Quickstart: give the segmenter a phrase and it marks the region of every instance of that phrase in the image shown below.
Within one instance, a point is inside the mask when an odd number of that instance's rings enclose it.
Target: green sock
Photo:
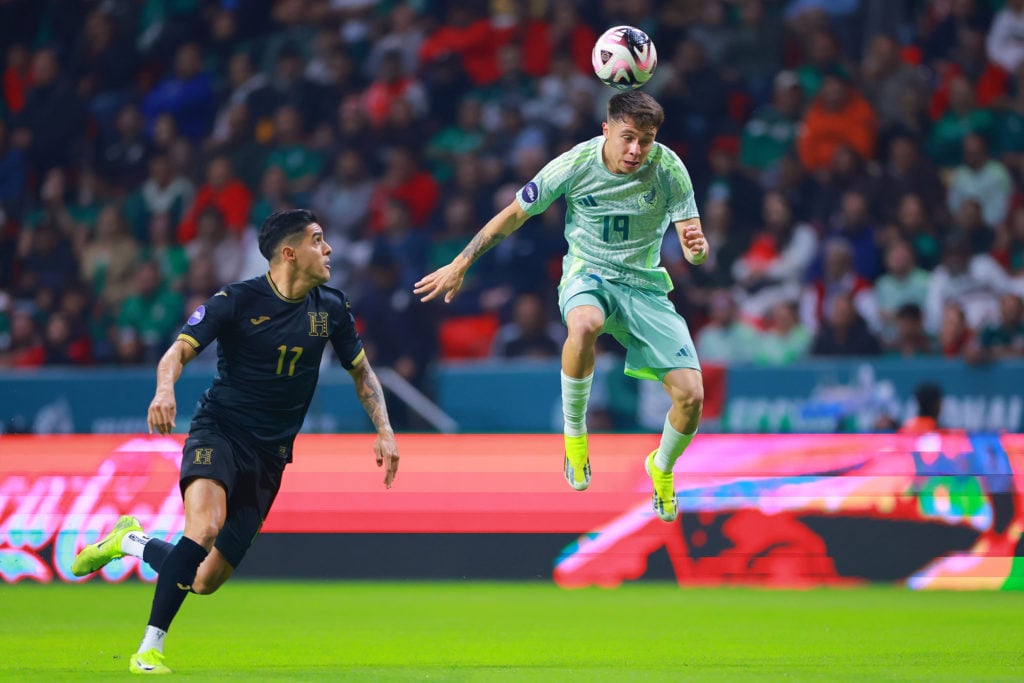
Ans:
[[[658,450],[654,458],[654,463],[661,471],[666,473],[671,472],[676,461],[691,442],[698,431],[696,430],[691,434],[683,434],[675,430],[666,416],[661,439]]]
[[[561,371],[561,395],[564,420],[564,434],[568,436],[580,436],[587,433],[586,420],[587,409],[593,378],[593,373],[581,379],[572,378]]]

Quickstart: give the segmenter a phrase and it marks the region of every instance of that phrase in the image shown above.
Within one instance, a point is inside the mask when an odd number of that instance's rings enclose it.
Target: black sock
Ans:
[[[164,559],[157,582],[148,624],[166,632],[169,628],[170,624],[190,590],[200,564],[207,555],[207,551],[192,540],[183,536]]]
[[[170,552],[174,549],[175,545],[160,539],[152,538],[145,544],[143,551],[143,560],[151,566],[156,572],[160,572],[164,563]]]

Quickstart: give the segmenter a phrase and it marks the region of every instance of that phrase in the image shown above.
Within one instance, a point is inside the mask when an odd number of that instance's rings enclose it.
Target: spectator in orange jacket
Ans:
[[[874,158],[877,129],[877,117],[869,103],[855,87],[845,72],[838,68],[826,73],[821,89],[804,116],[802,128],[797,140],[797,149],[800,160],[806,169],[812,172],[824,170],[830,165],[836,150],[845,145],[850,147],[863,159]]]
[[[229,232],[236,235],[241,234],[248,223],[252,204],[252,193],[243,182],[234,177],[234,172],[229,156],[219,155],[212,158],[207,166],[206,183],[199,188],[192,204],[188,209],[179,226],[178,233],[178,242],[185,245],[196,236],[198,217],[209,207],[215,207],[224,218],[225,224]]]

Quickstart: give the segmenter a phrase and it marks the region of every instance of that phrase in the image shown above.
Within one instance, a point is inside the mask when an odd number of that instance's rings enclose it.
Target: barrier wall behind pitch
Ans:
[[[850,359],[808,361],[783,367],[724,367],[704,364],[705,401],[701,433],[851,433],[876,431],[881,418],[900,422],[916,413],[913,391],[921,381],[938,381],[944,390],[943,425],[949,428],[1024,433],[1024,398],[1020,391],[1020,378],[1024,376],[1024,360],[977,366],[946,359]],[[138,433],[146,430],[146,412],[155,383],[153,369],[49,369],[0,373],[0,432],[13,427],[39,434],[82,433]],[[558,361],[525,361],[454,363],[436,367],[432,377],[433,397],[441,409],[456,421],[462,433],[562,432]],[[658,383],[624,377],[621,361],[609,355],[599,358],[591,401],[591,422],[611,431],[660,432],[669,401]],[[337,366],[323,370],[303,428],[306,433],[365,432],[372,428],[354,394],[349,376]],[[212,367],[189,364],[176,386],[180,431],[185,431],[198,398],[212,380]]]
[[[700,435],[676,467],[681,514],[674,524],[654,518],[642,457],[656,446],[657,436],[599,434],[592,436],[593,485],[585,493],[571,491],[562,480],[560,435],[400,435],[401,469],[393,489],[386,490],[373,460],[371,435],[300,435],[280,494],[260,536],[237,573],[239,577],[519,579],[552,580],[565,587],[612,586],[633,580],[672,579],[683,585],[738,584],[798,586],[893,582],[915,588],[1024,588],[1024,435],[958,432],[924,435]],[[0,437],[0,577],[5,582],[82,581],[69,574],[72,557],[86,543],[95,541],[121,514],[134,513],[152,535],[174,541],[184,525],[178,478],[183,437],[92,436]],[[150,567],[128,557],[83,580],[156,579]]]

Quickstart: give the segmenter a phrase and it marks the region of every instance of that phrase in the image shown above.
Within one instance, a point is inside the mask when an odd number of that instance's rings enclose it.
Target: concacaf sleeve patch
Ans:
[[[204,319],[205,315],[205,305],[200,305],[191,315],[188,319],[188,324],[192,325],[196,325]]]
[[[526,203],[533,203],[538,199],[539,193],[539,188],[535,182],[531,181],[524,186],[521,191],[523,199]]]

